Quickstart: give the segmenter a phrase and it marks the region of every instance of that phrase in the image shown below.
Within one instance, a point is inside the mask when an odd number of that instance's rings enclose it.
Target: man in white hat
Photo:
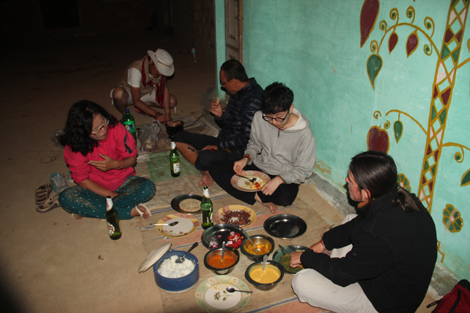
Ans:
[[[171,109],[177,105],[177,98],[172,94],[170,94],[167,83],[167,77],[172,76],[174,71],[173,59],[169,53],[161,48],[154,51],[149,50],[144,58],[133,62],[128,66],[121,80],[116,87],[112,90],[110,95],[114,106],[119,110],[122,115],[125,115],[127,106],[134,105],[137,112],[153,117],[160,122],[164,123],[171,120]],[[154,108],[164,108],[165,114],[159,113]]]

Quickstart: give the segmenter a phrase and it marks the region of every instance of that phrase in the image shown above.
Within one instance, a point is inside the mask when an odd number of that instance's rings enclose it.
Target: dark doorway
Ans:
[[[73,28],[80,27],[77,0],[39,0],[40,5],[45,29],[52,29]]]

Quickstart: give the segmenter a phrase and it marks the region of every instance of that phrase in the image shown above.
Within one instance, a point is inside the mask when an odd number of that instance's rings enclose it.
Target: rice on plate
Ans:
[[[173,255],[169,258],[165,259],[161,264],[157,270],[160,275],[167,278],[178,278],[183,277],[189,274],[194,270],[195,266],[194,262],[189,259],[185,258],[184,263],[176,263],[178,256]]]

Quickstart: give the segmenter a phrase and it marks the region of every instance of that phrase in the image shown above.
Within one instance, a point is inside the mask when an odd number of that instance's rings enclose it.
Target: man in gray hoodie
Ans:
[[[273,213],[277,211],[277,205],[286,206],[292,204],[298,193],[299,185],[312,175],[315,162],[316,147],[315,138],[310,127],[310,121],[293,106],[293,91],[281,83],[276,82],[268,86],[262,93],[261,111],[256,112],[253,119],[249,141],[243,158],[232,164],[225,162],[214,163],[209,170],[211,176],[221,187],[234,197],[252,205],[257,201],[270,208]],[[261,171],[269,175],[271,179],[257,192],[246,192],[233,187],[230,181],[234,174],[242,175],[247,170]]]

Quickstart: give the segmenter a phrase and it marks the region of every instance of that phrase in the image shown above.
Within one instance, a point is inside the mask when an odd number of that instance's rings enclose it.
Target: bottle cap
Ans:
[[[171,144],[171,150],[175,149],[176,147],[176,143],[172,141]]]

